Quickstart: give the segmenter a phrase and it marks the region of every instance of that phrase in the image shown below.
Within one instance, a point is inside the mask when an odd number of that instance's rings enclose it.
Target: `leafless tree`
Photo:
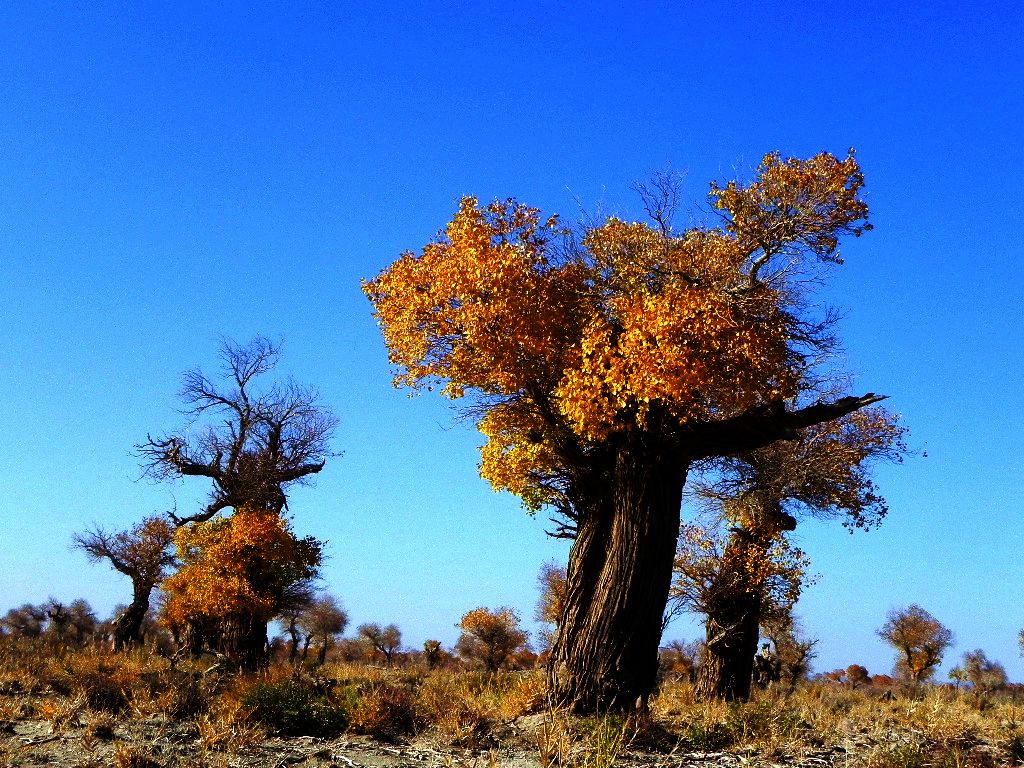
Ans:
[[[185,374],[180,395],[193,428],[203,423],[197,434],[185,429],[160,437],[147,436],[147,440],[135,447],[143,460],[145,474],[161,481],[185,476],[206,477],[214,484],[207,505],[198,513],[182,517],[170,514],[176,525],[209,520],[222,510],[246,504],[279,512],[287,506],[286,488],[293,483],[300,483],[322,470],[330,453],[329,444],[338,420],[320,404],[317,391],[289,381],[276,383],[263,391],[256,390],[256,379],[274,369],[280,358],[279,345],[259,336],[244,346],[225,339],[220,353],[223,383],[210,378],[197,368]]]

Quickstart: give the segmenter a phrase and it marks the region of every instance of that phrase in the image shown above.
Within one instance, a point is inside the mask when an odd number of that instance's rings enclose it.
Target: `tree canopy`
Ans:
[[[710,422],[721,423],[755,409],[795,398],[817,358],[833,347],[831,312],[812,318],[800,281],[812,278],[819,262],[839,262],[838,236],[868,230],[867,206],[859,197],[864,178],[852,154],[843,160],[824,152],[806,161],[766,155],[752,184],[711,185],[711,202],[720,216],[718,225],[674,232],[667,223],[629,223],[613,218],[587,230],[578,241],[557,217],[543,218],[538,210],[510,199],[483,206],[467,196],[443,236],[417,254],[407,253],[364,288],[373,303],[400,384],[421,388],[439,386],[448,398],[475,394],[480,428],[487,438],[480,473],[496,487],[516,493],[531,509],[552,503],[572,516],[572,482],[591,455],[615,435],[650,430],[686,438]],[[714,429],[695,453],[715,455]]]

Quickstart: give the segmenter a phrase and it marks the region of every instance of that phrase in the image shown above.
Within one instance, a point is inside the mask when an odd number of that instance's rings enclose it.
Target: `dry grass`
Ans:
[[[872,768],[986,768],[1024,764],[1024,708],[1010,692],[983,698],[950,689],[926,689],[916,694],[851,688],[829,683],[806,685],[787,697],[782,691],[758,691],[750,703],[696,703],[689,683],[668,682],[652,700],[650,716],[640,720],[615,716],[579,718],[544,703],[544,675],[539,671],[487,674],[479,671],[414,667],[387,669],[371,665],[331,663],[312,671],[279,664],[258,675],[221,676],[185,662],[172,669],[165,659],[142,652],[118,655],[93,650],[40,652],[6,641],[0,643],[0,726],[32,722],[79,745],[85,764],[148,766],[157,758],[139,744],[155,745],[163,736],[151,731],[147,741],[122,744],[131,722],[159,723],[187,736],[195,748],[194,765],[226,765],[264,743],[277,728],[261,724],[244,702],[257,686],[278,686],[303,693],[296,706],[329,706],[344,716],[330,721],[351,734],[363,734],[387,743],[421,739],[448,749],[472,751],[479,766],[493,760],[494,749],[512,747],[531,754],[546,768],[601,768],[615,764],[623,753],[649,751],[674,753],[732,751],[767,762],[812,764],[824,754],[845,756],[848,765]]]

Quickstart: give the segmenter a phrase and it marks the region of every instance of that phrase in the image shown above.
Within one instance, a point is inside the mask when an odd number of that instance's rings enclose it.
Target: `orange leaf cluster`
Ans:
[[[285,587],[295,582],[315,576],[321,557],[321,545],[313,539],[296,539],[282,515],[272,511],[242,507],[231,516],[181,527],[177,532],[175,544],[182,567],[162,584],[166,599],[163,610],[165,620],[172,625],[182,626],[200,619],[220,619],[235,615],[244,615],[267,621],[276,613]]]
[[[834,260],[838,234],[865,230],[866,205],[857,197],[864,180],[852,155],[841,161],[825,152],[805,161],[766,156],[753,183],[712,188],[713,203],[722,213],[722,225],[675,234],[663,228],[611,218],[576,240],[554,218],[543,220],[537,210],[512,200],[483,205],[466,197],[442,236],[417,254],[407,253],[363,288],[373,304],[393,364],[397,367],[396,384],[429,389],[436,385],[451,399],[473,393],[486,443],[480,472],[497,489],[510,490],[535,509],[553,501],[561,472],[586,448],[626,432],[678,430],[689,423],[723,419],[767,402],[795,397],[806,371],[806,348],[816,343],[797,312],[801,287],[790,279],[807,253],[815,260]]]

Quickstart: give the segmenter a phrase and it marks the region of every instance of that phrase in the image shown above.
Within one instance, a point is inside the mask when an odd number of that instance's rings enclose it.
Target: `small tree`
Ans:
[[[901,655],[897,664],[898,670],[915,685],[930,678],[937,666],[941,663],[944,652],[953,644],[953,633],[917,604],[913,604],[906,608],[891,611],[885,624],[878,632],[880,637],[895,648]]]
[[[450,659],[451,655],[444,649],[440,641],[433,639],[429,639],[424,642],[422,656],[428,668],[432,670],[444,665],[446,661]]]
[[[396,624],[390,624],[383,628],[378,623],[361,624],[357,629],[357,633],[370,647],[383,656],[388,667],[392,665],[394,655],[401,645],[401,633]]]
[[[870,683],[870,676],[866,667],[858,664],[851,664],[846,669],[846,680],[850,687],[854,689],[861,685],[865,685]]]
[[[811,670],[811,663],[817,654],[815,650],[818,640],[807,635],[796,618],[789,613],[775,615],[761,626],[765,635],[771,642],[779,667],[780,680],[791,693],[800,682],[808,678]]]
[[[46,632],[62,644],[82,646],[92,639],[98,625],[96,616],[88,602],[83,599],[76,599],[67,605],[51,597],[44,606],[49,621]]]
[[[981,648],[964,653],[961,665],[952,669],[949,674],[950,678],[960,682],[969,682],[974,693],[979,696],[1005,688],[1007,684],[1007,673],[1002,664],[997,661],[989,660]]]
[[[547,562],[542,565],[537,579],[540,592],[534,615],[535,620],[551,626],[552,630],[543,630],[538,634],[542,652],[550,649],[564,608],[566,589],[566,569],[553,562]]]
[[[84,552],[92,564],[107,560],[112,568],[132,579],[133,595],[131,604],[113,620],[111,628],[115,650],[142,643],[144,622],[149,608],[152,591],[167,575],[166,570],[176,562],[170,548],[174,538],[174,527],[165,517],[148,517],[129,530],[110,534],[98,526],[73,535],[73,547]]]
[[[302,615],[316,597],[316,588],[311,580],[302,580],[288,587],[282,602],[282,606],[278,613],[278,621],[288,635],[289,653],[289,664],[295,664],[298,658],[300,643],[304,644],[303,654],[312,641],[311,637],[303,634],[299,622]]]
[[[314,599],[302,613],[299,619],[299,625],[305,632],[307,637],[315,641],[319,641],[319,648],[316,663],[320,665],[325,663],[327,654],[337,637],[345,632],[349,619],[348,615],[335,596],[327,594]],[[305,658],[305,648],[302,656]]]
[[[495,672],[512,656],[528,647],[528,634],[519,628],[519,617],[513,609],[505,607],[492,611],[481,607],[470,611],[463,616],[458,626],[463,631],[456,644],[456,652],[465,659],[480,662],[488,672]]]
[[[691,683],[695,682],[703,650],[703,641],[684,642],[676,639],[660,650],[660,664],[663,675],[670,675],[679,680],[685,680]]]
[[[1,621],[4,626],[13,636],[24,638],[33,639],[40,637],[46,628],[47,612],[44,606],[36,606],[25,602],[21,607],[9,609]]]
[[[276,511],[242,508],[229,518],[220,518],[179,528],[176,537],[177,554],[183,566],[162,584],[166,598],[162,614],[169,625],[185,631],[193,652],[197,652],[205,645],[222,652],[248,671],[264,664],[267,641],[267,624],[284,606],[289,587],[316,577],[322,556],[322,543],[311,537],[296,539],[286,520]]]

